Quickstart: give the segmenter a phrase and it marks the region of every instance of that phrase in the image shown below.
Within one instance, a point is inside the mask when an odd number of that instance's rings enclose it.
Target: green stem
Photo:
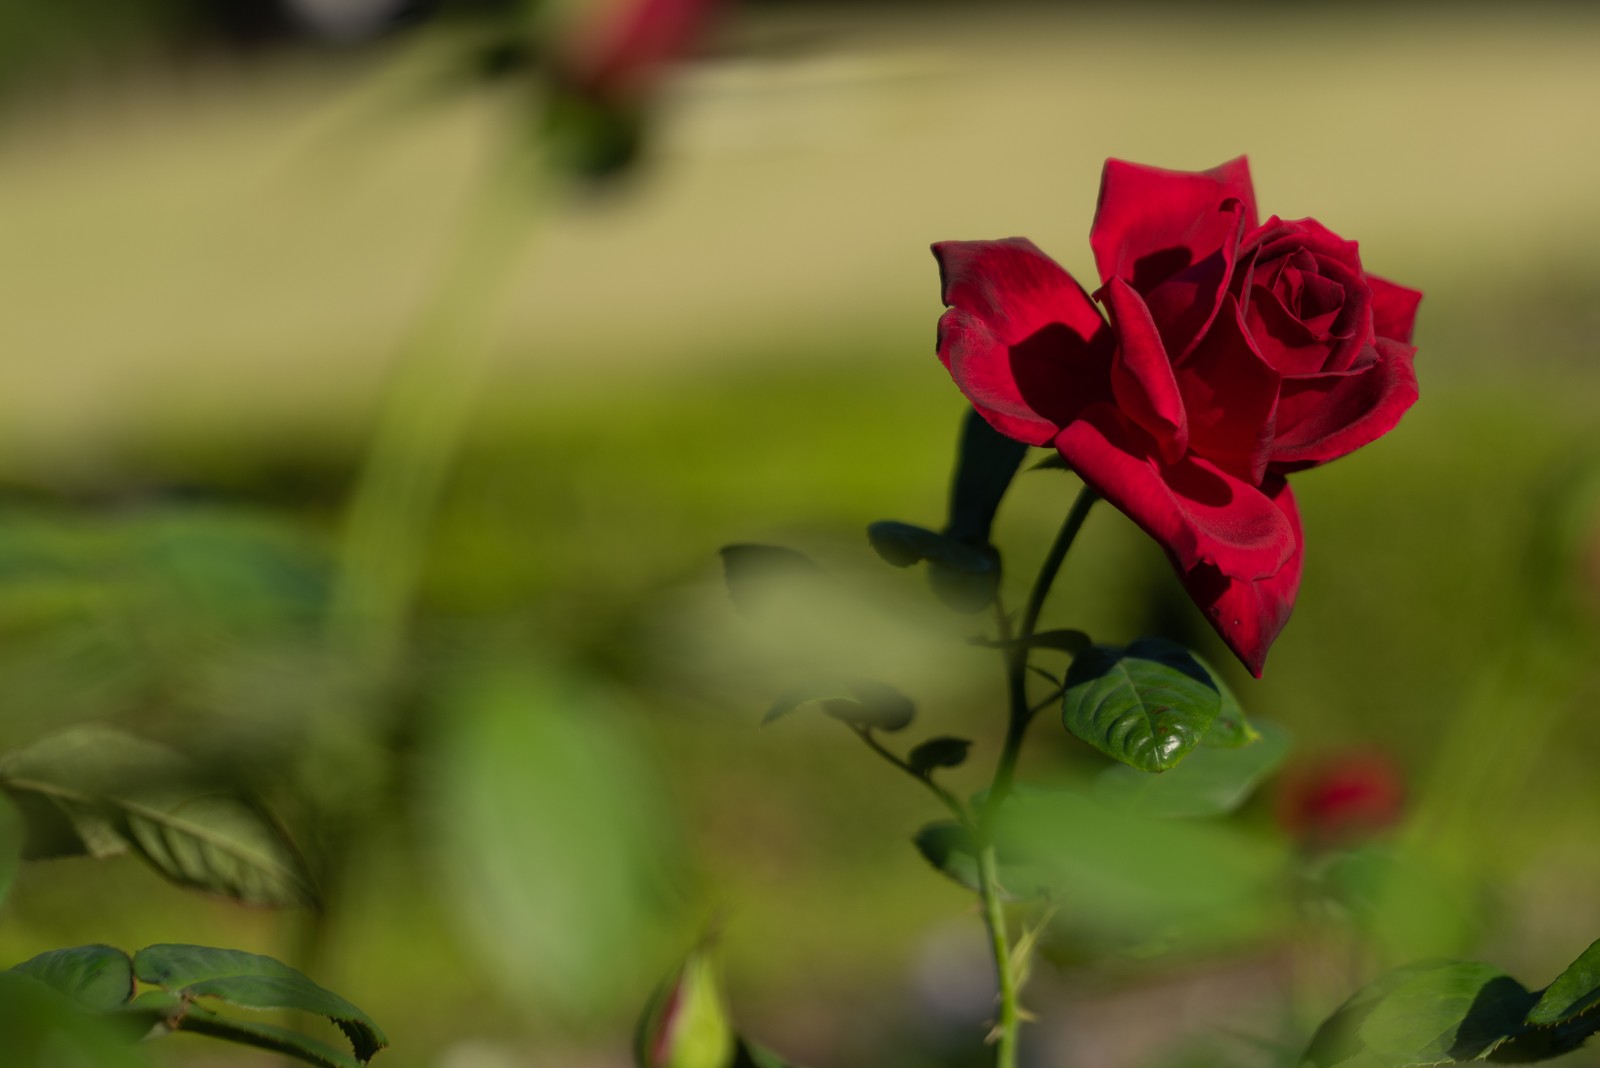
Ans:
[[[433,517],[492,361],[495,329],[536,215],[529,207],[528,169],[498,157],[489,161],[488,181],[470,204],[456,247],[437,288],[421,312],[404,344],[347,512],[337,584],[333,599],[330,636],[341,653],[352,657],[361,673],[376,681],[387,680],[399,662],[405,631],[431,539]]]
[[[907,762],[883,746],[873,735],[869,728],[851,726],[851,728],[872,751],[931,790],[962,824],[971,826],[971,819],[965,807],[960,800],[943,787],[933,781],[930,775],[918,771]]]
[[[978,859],[980,892],[984,918],[990,937],[990,946],[998,977],[998,1013],[993,1033],[995,1045],[995,1068],[1015,1068],[1017,1043],[1020,1026],[1020,1006],[1015,974],[1011,964],[1008,932],[1000,894],[996,856],[993,845],[986,844],[979,850]]]
[[[1039,706],[1029,706],[1026,688],[1029,652],[1026,642],[1034,636],[1043,605],[1064,560],[1098,495],[1086,485],[1079,493],[1043,563],[1027,601],[1013,645],[1005,651],[1010,712],[1005,740],[979,824],[979,890],[998,982],[998,1012],[994,1033],[996,1049],[995,1068],[1014,1068],[1021,1017],[1017,973],[1012,962],[992,834],[993,822],[1003,800],[1012,791],[1015,769],[1027,727]],[[1013,639],[1005,614],[997,598],[996,611],[1001,642]]]

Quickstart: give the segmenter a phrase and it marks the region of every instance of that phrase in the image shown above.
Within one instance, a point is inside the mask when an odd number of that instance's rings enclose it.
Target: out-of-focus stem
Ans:
[[[984,844],[978,854],[980,896],[985,923],[990,937],[990,947],[998,977],[997,1016],[993,1034],[995,1047],[995,1068],[1015,1068],[1017,1043],[1020,1024],[1020,1007],[1015,972],[1012,966],[1008,932],[1001,898],[995,849],[992,844]]]

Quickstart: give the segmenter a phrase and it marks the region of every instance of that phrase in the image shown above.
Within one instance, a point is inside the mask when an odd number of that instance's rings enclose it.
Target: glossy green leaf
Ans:
[[[44,952],[8,970],[13,973],[29,976],[88,1009],[106,1011],[124,1004],[134,995],[133,963],[126,953],[116,948],[98,944]]]
[[[908,762],[914,771],[925,775],[936,769],[960,766],[966,759],[972,744],[969,740],[946,736],[941,736],[926,741],[913,748],[908,756]]]
[[[1071,732],[1110,757],[1142,771],[1159,772],[1176,766],[1199,742],[1215,722],[1221,707],[1221,696],[1207,671],[1182,647],[1156,639],[1141,639],[1124,648],[1094,646],[1076,656],[1066,676],[1062,719]]]
[[[149,1068],[150,1063],[142,1048],[133,1042],[134,1037],[112,1020],[93,1014],[40,981],[17,972],[0,972],[0,1062],[8,1068]]]
[[[25,828],[21,814],[14,803],[4,793],[0,793],[0,904],[5,900],[20,865],[25,837]]]
[[[1495,967],[1484,963],[1455,961],[1414,968],[1376,1001],[1356,1029],[1364,1049],[1389,1068],[1396,1068],[1480,1059],[1524,1029],[1524,1018],[1536,999],[1524,986]]]
[[[102,856],[130,844],[159,872],[175,882],[254,905],[290,906],[314,903],[317,897],[304,862],[275,824],[247,798],[209,778],[195,762],[168,747],[110,727],[85,724],[0,757],[0,784],[13,798],[24,799],[23,815],[37,822],[29,831],[38,856],[80,851]]]
[[[1594,1008],[1600,1001],[1600,940],[1591,945],[1546,988],[1527,1018],[1529,1023],[1538,1026],[1549,1026],[1568,1021]]]
[[[706,947],[696,947],[655,993],[642,1016],[636,1035],[634,1055],[636,1068],[727,1068],[735,1053],[735,1039],[713,961]]]
[[[232,950],[177,944],[161,944],[142,949],[133,957],[136,978],[184,997],[213,997],[236,1006],[258,1010],[281,1009],[302,1011],[326,1017],[338,1025],[350,1041],[358,1059],[366,1061],[389,1042],[373,1020],[349,1001],[313,982],[297,970],[268,957]]]
[[[1290,747],[1289,733],[1275,724],[1262,722],[1255,742],[1236,748],[1199,747],[1177,767],[1157,776],[1121,764],[1105,769],[1095,780],[1095,793],[1103,799],[1147,815],[1168,818],[1202,818],[1224,815],[1237,809],[1282,762]]]

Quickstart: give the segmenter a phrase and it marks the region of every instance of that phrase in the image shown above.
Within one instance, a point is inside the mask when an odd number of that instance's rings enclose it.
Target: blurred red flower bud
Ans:
[[[1405,800],[1404,780],[1394,763],[1381,753],[1366,751],[1336,755],[1291,769],[1282,778],[1277,801],[1277,815],[1280,826],[1293,837],[1312,847],[1347,845],[1373,836],[1399,821]]]
[[[616,102],[643,96],[665,64],[686,52],[700,34],[719,0],[587,0],[570,26],[562,56],[563,73],[573,87],[586,94]]]

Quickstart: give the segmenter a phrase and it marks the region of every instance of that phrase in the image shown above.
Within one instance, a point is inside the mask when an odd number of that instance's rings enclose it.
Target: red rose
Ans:
[[[939,322],[938,352],[958,386],[996,430],[1032,445],[1053,445],[1084,481],[1160,542],[1192,597],[1236,655],[1259,677],[1269,647],[1288,619],[1301,576],[1302,532],[1286,474],[1342,456],[1388,432],[1418,396],[1409,341],[1420,294],[1364,272],[1355,245],[1311,220],[1258,222],[1247,162],[1242,157],[1206,172],[1173,172],[1112,160],[1106,163],[1091,238],[1109,321],[1065,270],[1025,239],[935,244],[947,310]]]

